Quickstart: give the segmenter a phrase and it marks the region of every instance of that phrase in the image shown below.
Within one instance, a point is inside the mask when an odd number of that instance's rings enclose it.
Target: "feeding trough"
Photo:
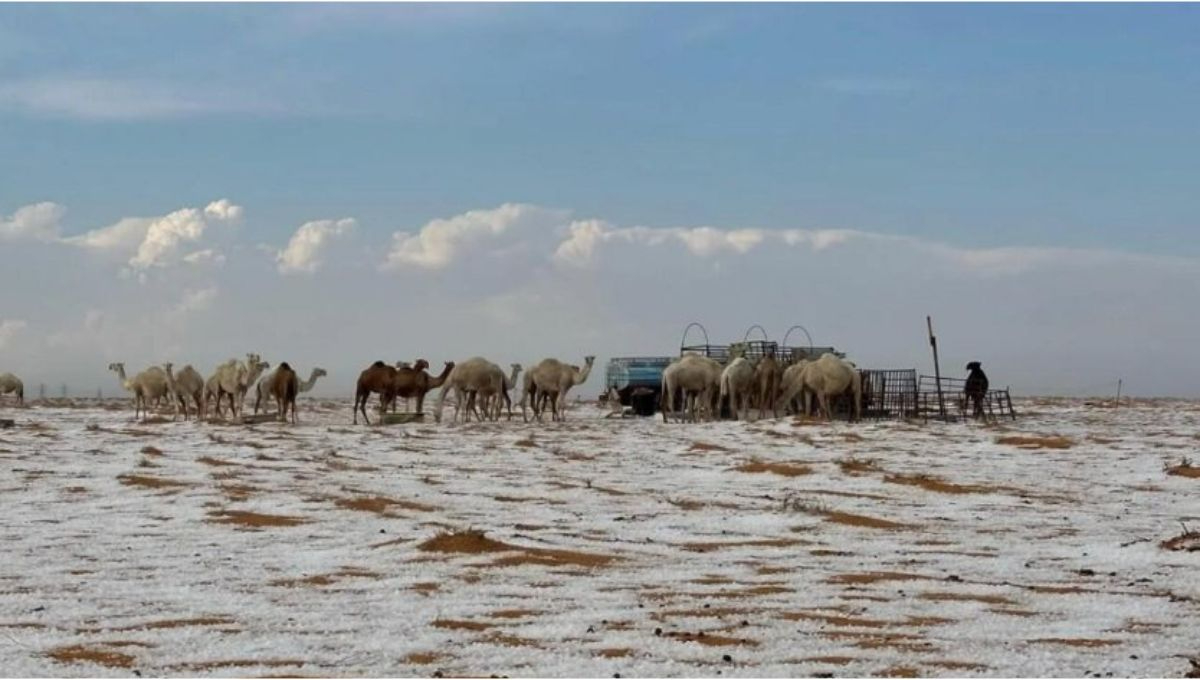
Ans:
[[[417,422],[424,422],[425,418],[425,414],[420,412],[402,412],[398,413],[389,413],[383,414],[379,422],[383,425],[388,425],[403,424]]]

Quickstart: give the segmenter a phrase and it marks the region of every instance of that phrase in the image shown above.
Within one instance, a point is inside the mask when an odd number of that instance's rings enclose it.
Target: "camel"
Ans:
[[[258,354],[248,352],[246,362],[239,362],[235,359],[231,359],[218,366],[215,372],[206,385],[206,399],[215,395],[217,402],[217,415],[221,416],[220,405],[221,398],[226,394],[230,396],[232,417],[237,420],[244,411],[244,398],[250,387],[263,371],[269,368],[269,363],[262,361]]]
[[[533,370],[525,372],[522,381],[522,394],[520,402],[522,410],[522,414],[524,422],[528,422],[528,416],[526,412],[526,405],[530,404],[533,410],[535,419],[541,420],[541,416],[550,395],[543,391],[539,391],[533,379]]]
[[[237,396],[239,413],[244,411],[244,404],[246,395],[259,377],[266,369],[270,368],[269,362],[261,361],[259,354],[247,354],[246,370],[245,374],[239,377]]]
[[[800,386],[792,385],[784,396],[788,402],[800,391],[804,391],[804,412],[808,414],[810,393],[816,395],[819,407],[827,420],[832,420],[832,415],[829,404],[830,399],[849,391],[852,396],[852,418],[856,420],[861,417],[861,375],[853,364],[829,353],[825,353],[815,361],[808,363],[801,372]]]
[[[473,413],[480,421],[487,420],[498,421],[503,411],[503,406],[507,404],[510,421],[512,417],[511,402],[508,392],[523,368],[519,363],[510,364],[511,376],[505,376],[499,366],[493,364],[489,366],[487,380],[474,390],[465,390],[467,399],[466,406],[468,416]]]
[[[169,400],[172,404],[174,411],[174,419],[177,420],[181,409],[181,404],[186,422],[187,419],[186,402],[180,394],[180,391],[173,374],[173,364],[169,362],[162,364],[166,377]]]
[[[778,402],[773,404],[772,408],[777,413],[781,408],[787,415],[796,399],[804,394],[803,372],[810,363],[809,361],[802,359],[784,369],[779,383]],[[801,412],[807,417],[807,403],[803,403],[803,409],[796,409],[796,412]]]
[[[740,409],[744,408],[747,416],[750,408],[749,402],[755,385],[755,369],[745,357],[738,356],[722,372],[720,380],[720,397],[722,401],[728,397],[730,409],[735,420],[740,419],[745,420]]]
[[[360,373],[356,386],[356,392],[354,408],[354,424],[357,424],[357,417],[360,410],[363,415],[366,424],[370,424],[366,411],[366,405],[371,393],[379,393],[381,397],[381,405],[384,412],[395,398],[395,386],[397,369],[386,364],[382,361],[377,361]]]
[[[970,372],[964,384],[964,397],[973,404],[973,417],[980,418],[985,418],[983,403],[989,387],[989,381],[981,366],[981,362],[973,361],[966,364],[966,369]]]
[[[463,418],[469,420],[470,410],[475,407],[474,401],[468,402],[468,395],[475,395],[481,391],[486,392],[494,387],[494,381],[498,373],[503,379],[503,373],[495,364],[481,357],[474,357],[455,365],[442,385],[435,413],[435,422],[441,422],[441,416],[446,395],[450,390],[454,390],[456,398],[454,421],[458,420],[464,406],[468,409]]]
[[[455,362],[446,362],[440,375],[432,378],[426,370],[428,363],[424,359],[420,359],[413,368],[398,368],[395,380],[396,395],[405,399],[416,398],[416,409],[418,413],[423,413],[424,400],[427,393],[431,390],[443,385],[455,365]]]
[[[24,404],[23,389],[23,382],[12,373],[2,373],[0,376],[0,395],[11,393],[15,394],[16,402],[19,406]]]
[[[127,378],[123,362],[109,364],[109,370],[117,372],[123,388],[133,393],[135,405],[135,418],[148,413],[148,404],[151,399],[160,400],[168,391],[167,387],[166,374],[160,367],[152,366],[134,376],[131,380]]]
[[[411,398],[417,398],[417,413],[423,413],[425,395],[431,390],[442,385],[454,366],[454,362],[446,362],[441,374],[432,378],[428,373],[429,363],[424,359],[419,359],[411,366],[404,362],[397,362],[396,385],[396,396],[405,398],[407,410]],[[395,413],[396,405],[395,400],[392,408]]]
[[[713,396],[718,392],[721,375],[723,368],[719,362],[704,356],[689,354],[672,363],[664,370],[662,379],[661,406],[664,422],[668,422],[668,415],[674,412],[674,397],[677,390],[682,391],[683,405],[688,410],[688,418],[693,421],[698,420],[697,401],[704,405],[704,410],[711,411]]]
[[[414,372],[424,372],[429,366],[429,362],[422,358],[418,358],[416,362],[396,361],[393,367],[396,369],[395,378],[397,383],[396,388],[396,396],[391,403],[391,412],[396,413],[400,391],[401,385],[405,382],[406,378],[402,376],[402,373],[411,377]],[[409,397],[405,396],[405,407],[407,412],[409,401]],[[384,407],[382,401],[382,394],[381,397],[381,412]]]
[[[511,375],[506,376],[498,369],[492,372],[492,381],[486,389],[481,391],[483,402],[484,415],[494,421],[498,421],[503,409],[502,404],[508,408],[508,420],[512,420],[512,404],[509,391],[516,382],[518,376],[523,369],[519,363],[510,364]]]
[[[299,380],[297,375],[286,362],[282,362],[273,373],[270,390],[276,401],[280,422],[287,423],[287,412],[290,405],[292,418],[292,424],[297,424],[296,407],[296,397],[299,392]]]
[[[255,386],[256,392],[256,399],[254,409],[254,415],[258,414],[260,406],[264,400],[268,401],[272,395],[271,387],[278,369],[261,377]],[[322,368],[313,368],[307,381],[301,381],[298,385],[298,394],[307,392],[313,389],[319,377],[327,376],[327,372]]]
[[[771,405],[773,417],[778,417],[778,409],[776,405],[776,398],[779,393],[784,370],[772,352],[760,360],[755,368],[755,381],[757,392],[760,419],[764,418],[767,405]]]
[[[546,395],[552,409],[552,420],[557,421],[565,420],[565,414],[568,392],[573,386],[583,384],[590,374],[595,360],[595,356],[585,356],[585,366],[581,369],[577,366],[566,364],[554,358],[546,358],[529,371],[532,375],[531,382],[537,393]],[[540,419],[540,409],[537,408],[535,395],[535,416]],[[525,395],[521,404],[524,408]]]
[[[193,401],[198,419],[202,419],[204,415],[204,390],[205,382],[203,376],[190,364],[185,366],[174,378],[177,391],[177,398],[183,405],[185,420],[187,420],[187,402],[189,398]]]

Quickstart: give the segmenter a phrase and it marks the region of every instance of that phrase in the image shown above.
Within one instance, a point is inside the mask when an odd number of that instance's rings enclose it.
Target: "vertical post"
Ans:
[[[1115,404],[1114,408],[1119,408],[1123,380],[1119,378],[1117,388]]]
[[[932,327],[931,317],[927,315],[927,328],[933,356],[938,401],[939,415],[943,421],[947,420],[944,397],[940,377],[940,370],[936,338],[933,332]]]

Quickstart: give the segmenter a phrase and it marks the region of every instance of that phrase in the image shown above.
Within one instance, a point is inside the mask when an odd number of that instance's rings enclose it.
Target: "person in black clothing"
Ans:
[[[973,416],[979,418],[984,418],[983,402],[989,386],[988,378],[981,368],[980,362],[972,361],[966,365],[966,369],[970,372],[965,382],[964,389],[964,395],[973,405]]]

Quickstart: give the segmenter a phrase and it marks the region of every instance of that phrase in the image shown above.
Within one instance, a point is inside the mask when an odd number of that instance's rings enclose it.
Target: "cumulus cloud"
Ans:
[[[11,319],[7,320],[0,320],[0,349],[5,349],[12,341],[16,336],[27,328],[27,322],[23,320],[16,320]]]
[[[51,242],[58,239],[60,222],[66,211],[64,207],[52,202],[42,202],[21,207],[12,215],[6,218],[0,218],[0,241],[7,240],[11,241],[24,240]]]
[[[565,225],[567,212],[527,204],[507,203],[495,209],[473,210],[450,218],[432,220],[415,233],[399,232],[393,234],[392,243],[383,268],[390,269],[415,269],[434,270],[443,269],[466,254],[479,251],[495,253],[511,248],[525,237],[537,238],[539,230],[544,240],[555,227]]]
[[[244,212],[243,207],[235,204],[228,200],[223,198],[208,204],[204,210],[205,216],[210,219],[229,222],[237,222],[242,219]]]
[[[287,246],[276,254],[278,272],[282,274],[294,274],[299,273],[310,274],[319,270],[323,263],[322,254],[334,240],[347,234],[355,229],[356,221],[350,217],[337,220],[325,220],[311,221],[298,228],[291,238]]]
[[[186,244],[199,242],[212,224],[235,224],[243,216],[243,208],[224,198],[209,204],[203,210],[193,207],[183,208],[159,217],[126,217],[109,226],[62,239],[64,243],[95,251],[116,253],[122,256],[129,255],[127,275],[135,275],[144,280],[143,274],[149,269],[167,267],[182,261],[192,264],[210,262],[223,263],[223,255],[211,249],[202,249],[182,256],[181,252]]]
[[[635,227],[619,228],[600,220],[584,220],[570,223],[566,238],[558,244],[552,257],[558,264],[582,267],[593,266],[603,247],[615,244],[630,244],[654,247],[675,243],[683,246],[686,252],[701,258],[712,258],[723,254],[746,255],[764,243],[773,242],[788,246],[806,246],[814,250],[821,250],[842,244],[853,238],[869,237],[869,235],[849,230],[771,230],[752,228],[721,229],[709,226],[690,228],[671,227],[667,228]]]

